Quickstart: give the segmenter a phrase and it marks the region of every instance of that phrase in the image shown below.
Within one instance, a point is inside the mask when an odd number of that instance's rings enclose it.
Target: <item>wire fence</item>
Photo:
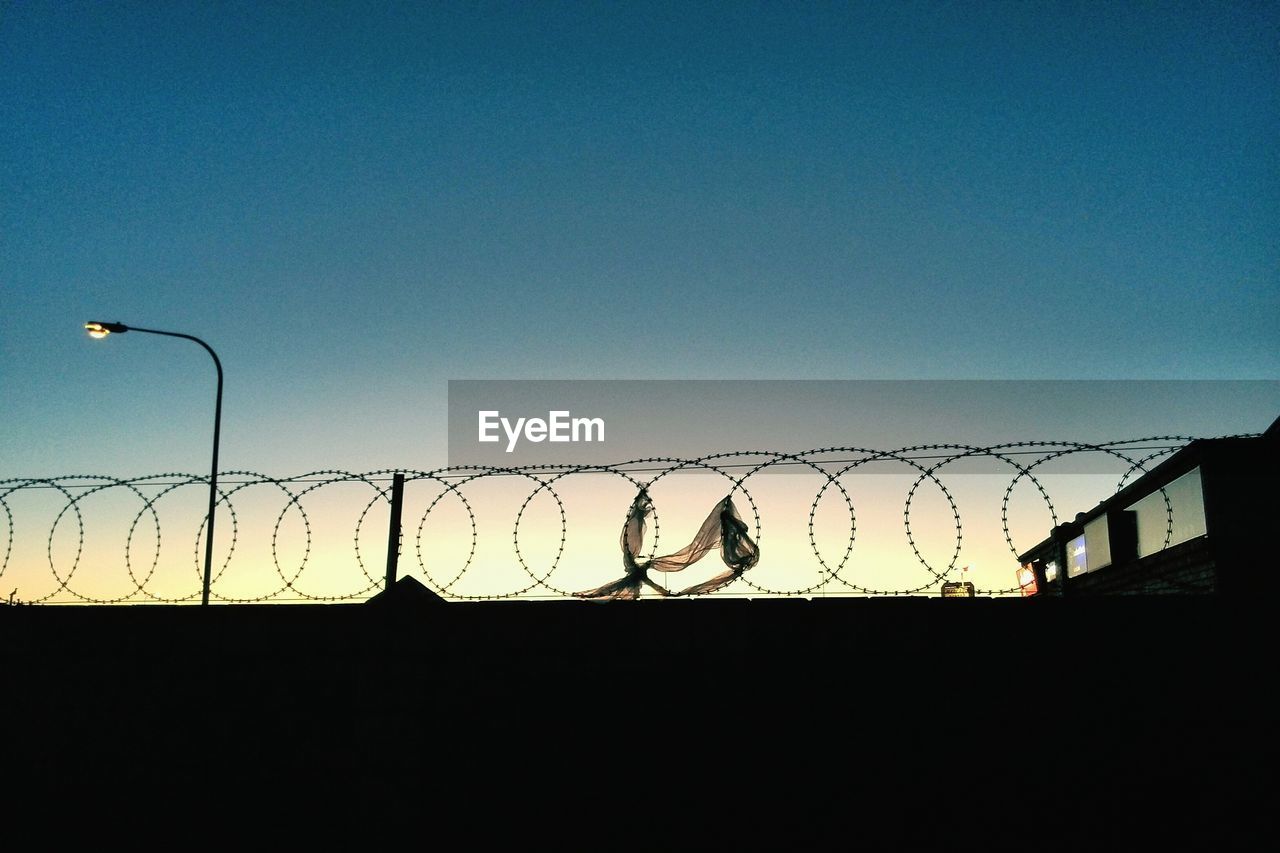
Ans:
[[[616,571],[618,557],[606,544],[628,520],[635,495],[680,490],[680,474],[696,473],[722,481],[719,493],[735,501],[759,553],[759,565],[735,577],[715,595],[778,596],[874,596],[937,595],[943,583],[960,577],[965,540],[1003,541],[1012,582],[1018,554],[1037,544],[1060,519],[1044,479],[1055,460],[1083,456],[1108,458],[1122,473],[1113,485],[1116,491],[1193,439],[1183,435],[1102,442],[1022,441],[986,446],[931,444],[884,450],[847,446],[792,452],[764,450],[727,451],[694,459],[647,457],[610,465],[445,468],[429,471],[387,469],[361,473],[323,470],[285,479],[242,470],[218,474],[218,553],[211,584],[212,600],[237,603],[363,601],[382,590],[387,576],[375,567],[391,548],[413,556],[406,568],[429,588],[448,600],[555,599],[574,597]],[[180,472],[142,476],[70,475],[0,480],[0,500],[7,531],[0,581],[15,584],[9,603],[185,604],[199,600],[207,511],[174,511],[172,520],[161,516],[177,494],[208,493],[208,477]],[[851,475],[888,469],[905,476],[900,518],[905,560],[897,570],[871,578],[858,568],[861,513]],[[770,541],[755,492],[768,484],[761,474],[784,472],[814,477],[806,522],[781,541]],[[965,522],[953,492],[959,462],[981,459],[1010,474],[996,512]],[[1047,523],[1016,543],[1009,519],[1016,488],[1025,482]],[[341,484],[359,487],[366,495],[316,521],[305,507],[320,490]],[[403,527],[405,541],[383,521],[397,474],[419,501]],[[320,537],[331,540],[338,516],[350,524],[349,545],[324,544],[325,585],[308,584]],[[441,568],[441,537],[429,531],[429,520],[449,503],[453,522],[446,529],[455,566]],[[932,491],[931,543],[944,527],[949,548],[922,547],[921,489]],[[663,498],[654,498],[643,558],[659,555]],[[577,533],[589,534],[591,554],[571,573],[561,564]],[[116,506],[94,525],[93,506],[105,496],[126,497],[140,508],[132,515]],[[279,492],[278,503],[264,510],[256,498],[252,512],[236,507],[254,486]],[[978,595],[1019,595],[1018,585],[980,584]],[[571,513],[564,496],[576,489],[591,511]],[[109,571],[120,575],[114,589],[104,591],[94,578]],[[194,572],[173,569],[180,551],[192,556]],[[247,549],[248,527],[258,527],[260,546]],[[123,548],[88,546],[123,536]],[[531,538],[542,540],[538,560],[529,556]],[[794,495],[780,512],[803,511]],[[1171,533],[1173,505],[1166,500]]]

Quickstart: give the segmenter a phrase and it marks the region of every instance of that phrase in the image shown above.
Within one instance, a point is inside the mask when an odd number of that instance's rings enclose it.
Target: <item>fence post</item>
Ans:
[[[385,589],[390,592],[397,579],[398,560],[401,542],[401,524],[404,484],[405,480],[403,473],[396,473],[393,478],[391,498],[391,507],[388,536]]]

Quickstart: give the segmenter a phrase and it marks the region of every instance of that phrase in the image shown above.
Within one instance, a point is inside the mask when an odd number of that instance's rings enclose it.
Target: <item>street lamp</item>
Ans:
[[[85,324],[85,329],[92,338],[101,339],[112,333],[122,333],[133,331],[186,339],[195,342],[205,349],[213,359],[217,373],[217,384],[211,470],[209,481],[209,500],[208,523],[201,605],[208,605],[211,587],[215,513],[217,501],[217,479],[223,380],[222,368],[217,355],[209,345],[199,338],[186,334],[127,326],[119,322],[109,323],[92,321]]]

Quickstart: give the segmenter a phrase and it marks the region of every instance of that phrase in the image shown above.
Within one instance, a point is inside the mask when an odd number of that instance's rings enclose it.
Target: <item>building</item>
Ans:
[[[1024,570],[1034,571],[1034,594],[1039,595],[1213,593],[1230,596],[1250,596],[1264,592],[1280,562],[1280,503],[1276,498],[1280,425],[1280,418],[1261,436],[1196,440],[1091,510],[1053,529],[1049,537],[1019,557]]]

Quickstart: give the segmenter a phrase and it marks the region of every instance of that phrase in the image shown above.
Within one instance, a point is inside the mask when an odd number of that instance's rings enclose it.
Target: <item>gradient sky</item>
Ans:
[[[205,470],[213,374],[207,355],[190,343],[137,334],[90,342],[80,324],[94,318],[198,334],[217,348],[227,371],[222,467],[288,475],[318,468],[429,468],[443,464],[447,378],[1275,378],[1280,375],[1279,9],[1274,3],[1090,4],[82,3],[0,5],[0,476]]]

